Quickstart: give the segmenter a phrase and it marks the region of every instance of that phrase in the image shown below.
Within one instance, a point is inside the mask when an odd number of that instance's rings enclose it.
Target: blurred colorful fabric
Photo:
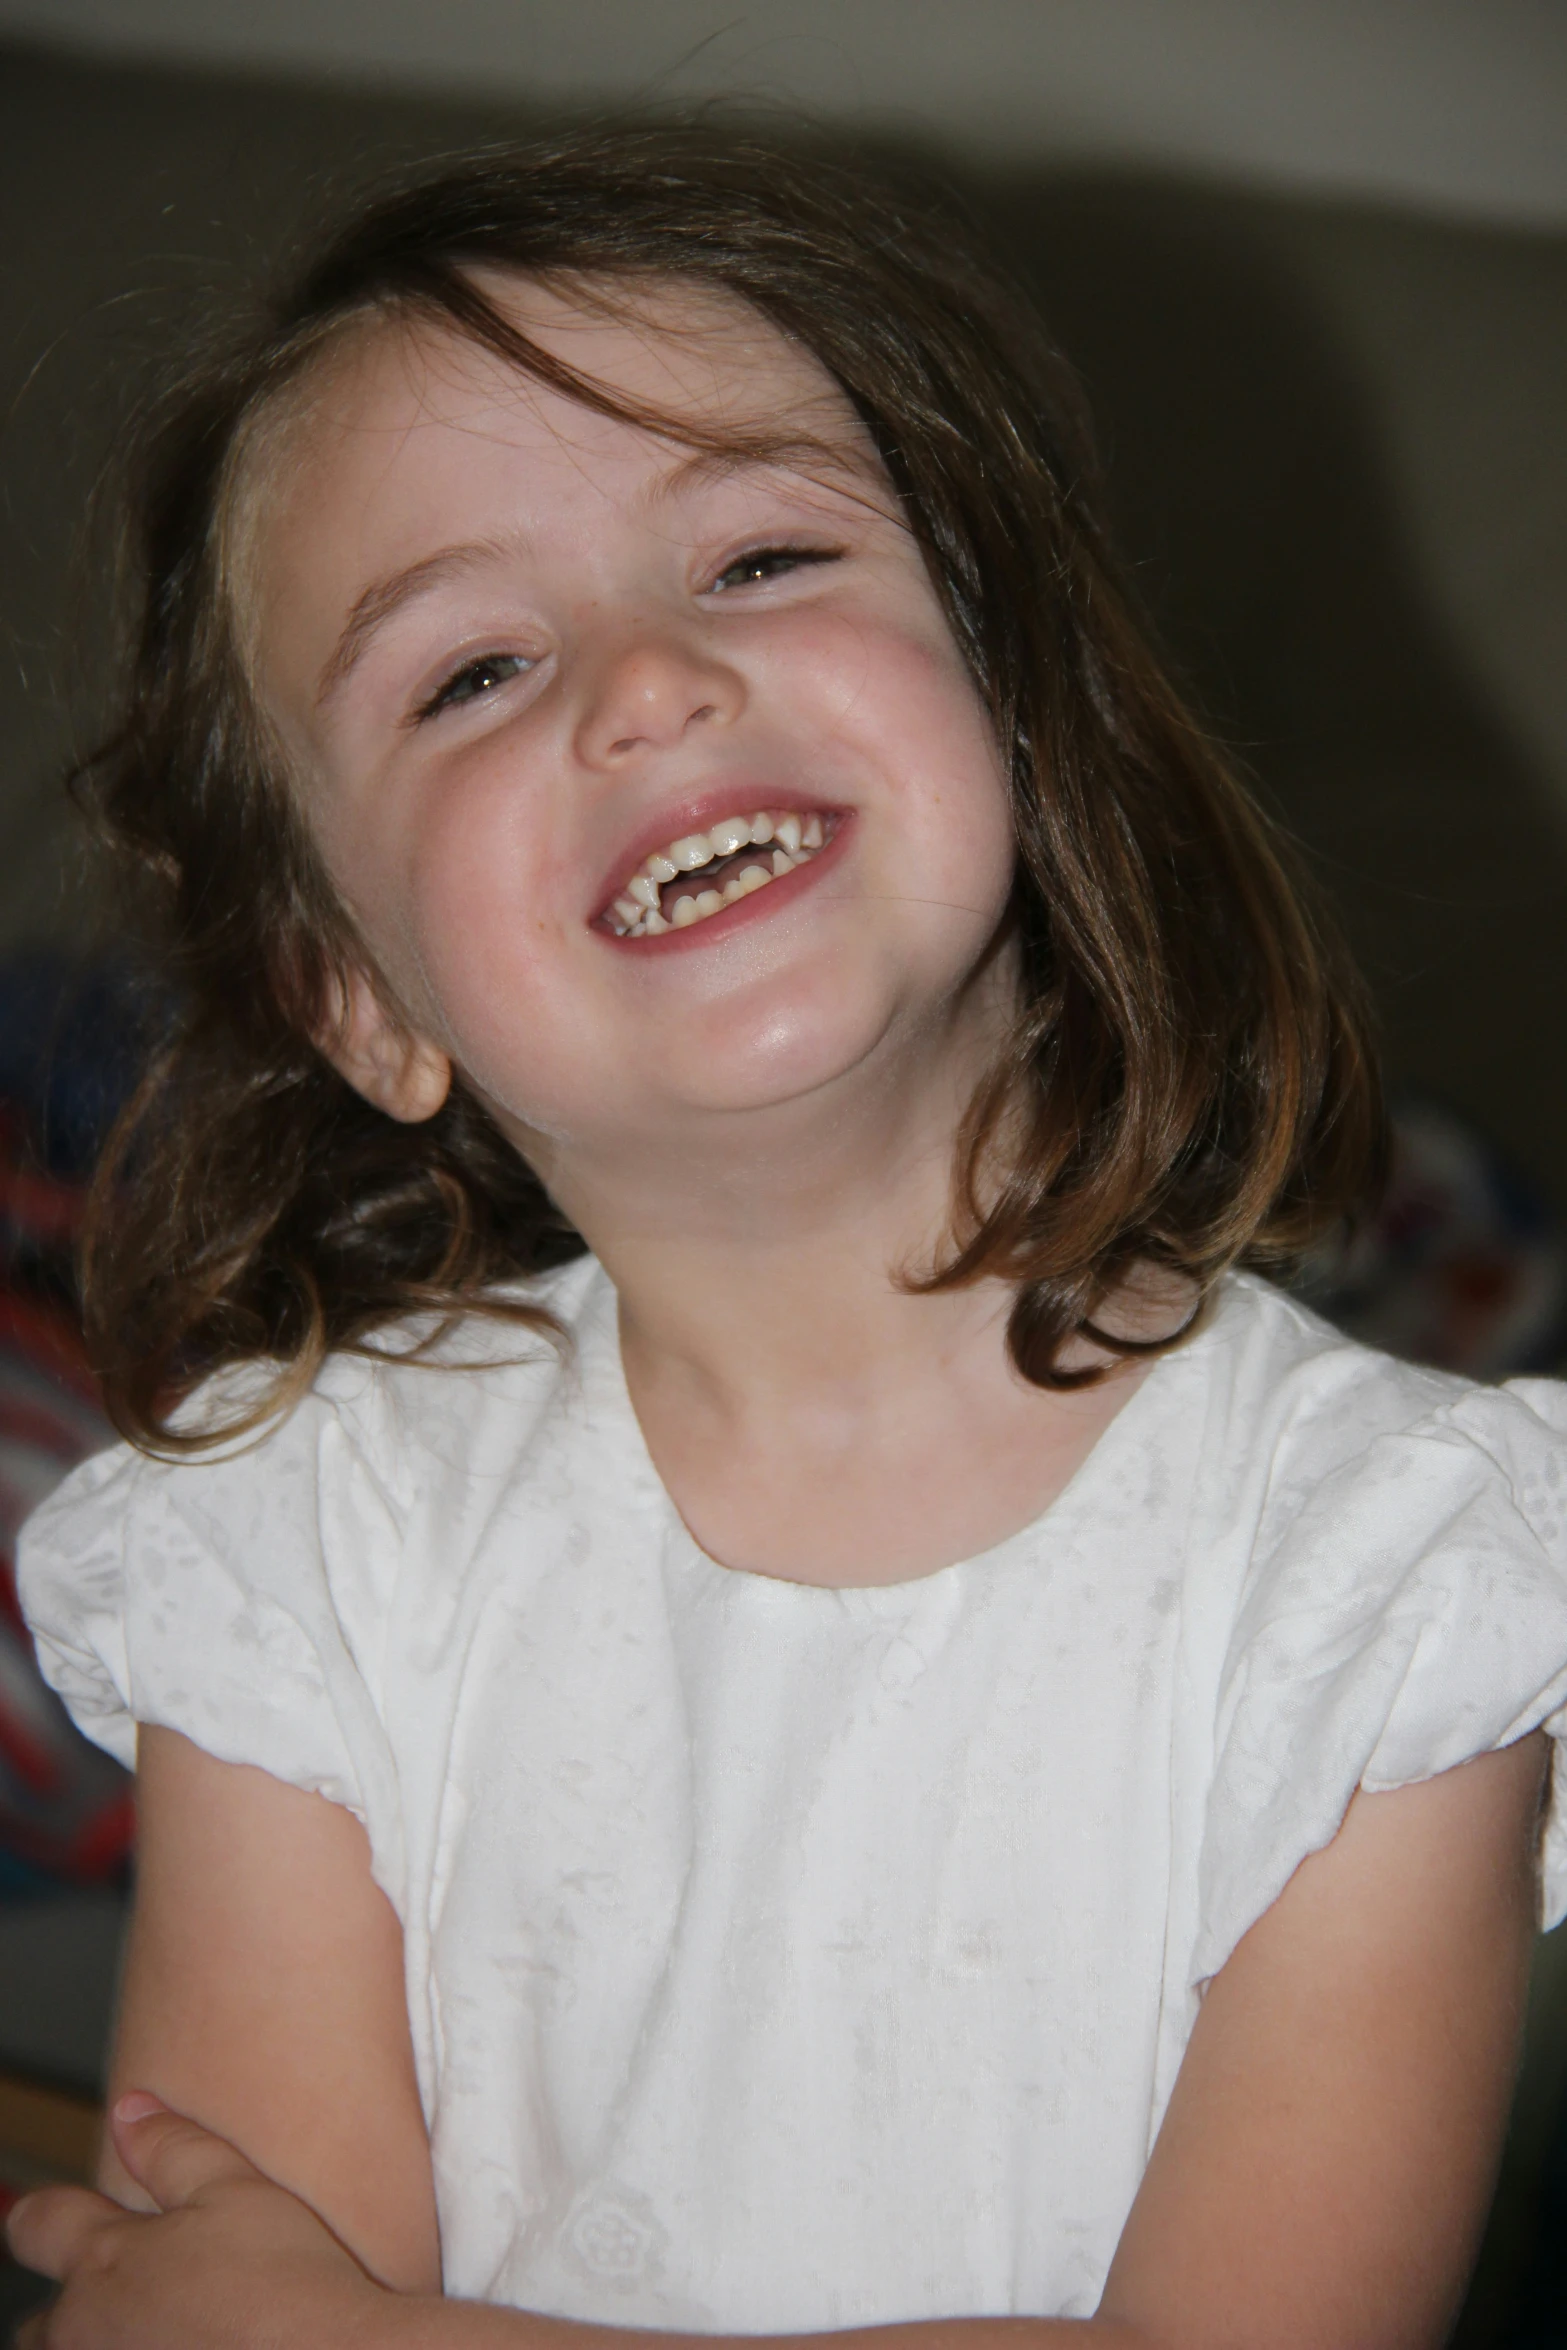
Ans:
[[[1560,1368],[1567,1362],[1567,1249],[1559,1221],[1537,1188],[1460,1112],[1429,1099],[1407,1098],[1393,1104],[1390,1178],[1378,1213],[1342,1247],[1326,1251],[1299,1286],[1307,1301],[1359,1340],[1407,1359],[1487,1381]]]
[[[39,1676],[16,1601],[14,1539],[24,1517],[77,1462],[112,1440],[80,1338],[75,1308],[74,1259],[89,1167],[134,1070],[135,994],[119,967],[99,964],[84,970],[41,952],[0,965],[0,1898],[30,1893],[54,1882],[111,1882],[125,1871],[135,1824],[128,1776],[77,1733]]]

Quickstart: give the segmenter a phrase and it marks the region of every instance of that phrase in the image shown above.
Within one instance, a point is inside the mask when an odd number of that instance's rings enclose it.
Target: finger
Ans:
[[[163,2211],[183,2205],[206,2188],[229,2182],[258,2179],[261,2175],[233,2145],[139,2091],[120,2098],[110,2115],[114,2145],[128,2172]]]
[[[6,2235],[12,2254],[22,2266],[60,2282],[74,2266],[92,2240],[106,2227],[124,2222],[127,2216],[121,2206],[87,2189],[73,2186],[55,2186],[36,2191],[18,2201],[6,2221]]]

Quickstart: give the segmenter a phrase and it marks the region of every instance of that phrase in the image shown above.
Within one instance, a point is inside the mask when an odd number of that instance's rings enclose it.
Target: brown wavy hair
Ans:
[[[950,1251],[923,1288],[1002,1277],[1016,1289],[1008,1340],[1020,1372],[1043,1387],[1076,1383],[1060,1355],[1132,1267],[1156,1267],[1200,1297],[1236,1261],[1284,1266],[1364,1197],[1380,1151],[1380,1103],[1360,991],[1264,816],[1171,684],[1123,587],[1099,512],[1093,462],[1074,383],[1027,305],[941,204],[822,156],[701,127],[604,129],[444,161],[363,204],[245,332],[189,368],[138,431],[125,563],[134,593],[119,723],[75,779],[104,833],[149,885],[177,1012],[111,1142],[95,1186],[83,1275],[89,1338],[118,1426],[156,1450],[212,1442],[169,1414],[211,1372],[241,1361],[261,1366],[227,1431],[287,1408],[332,1349],[364,1349],[400,1317],[480,1312],[536,1325],[544,1318],[505,1289],[584,1247],[460,1079],[434,1119],[403,1126],[363,1102],[315,1047],[333,982],[362,952],[313,847],[249,682],[231,560],[236,514],[266,436],[325,354],[377,319],[452,328],[590,407],[705,446],[700,430],[633,408],[536,346],[485,297],[482,275],[498,270],[613,297],[675,279],[746,303],[818,360],[871,433],[1005,751],[1019,848],[1013,914],[1024,982],[1015,1028],[959,1135]]]

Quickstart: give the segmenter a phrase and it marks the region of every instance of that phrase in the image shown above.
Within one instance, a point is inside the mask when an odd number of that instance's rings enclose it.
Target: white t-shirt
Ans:
[[[1305,1856],[1331,1838],[1355,1789],[1414,1782],[1567,1714],[1567,1389],[1539,1380],[1487,1391],[1357,1349],[1259,1281],[1231,1279],[1199,1333],[1154,1368],[1041,1519],[980,1557],[892,1588],[822,1589],[720,1568],[697,1549],[653,1471],[622,1380],[613,1290],[588,1259],[541,1283],[575,1345],[457,1371],[334,1359],[286,1425],[230,1457],[163,1466],[120,1448],[87,1464],[36,1514],[23,1545],[22,1588],[45,1668],[85,1730],[129,1762],[139,1719],[350,1806],[367,1825],[376,1875],[403,1921],[412,2037],[433,2145],[448,2290],[586,2320],[683,2330],[804,2331],[935,2315],[1092,2312],[1209,1978]],[[1567,1828],[1551,1825],[1549,1914],[1567,1908]]]

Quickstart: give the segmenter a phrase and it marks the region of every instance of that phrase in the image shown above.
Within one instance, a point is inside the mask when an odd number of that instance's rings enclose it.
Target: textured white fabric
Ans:
[[[696,1549],[653,1472],[624,1388],[610,1285],[589,1261],[544,1285],[576,1341],[569,1354],[452,1371],[336,1360],[283,1428],[234,1457],[166,1467],[117,1450],[83,1467],[31,1522],[21,1575],[44,1666],[87,1731],[129,1761],[136,1718],[352,1806],[405,1928],[409,2011],[435,2158],[449,2290],[592,2320],[696,2330],[809,2330],[943,2313],[1091,2313],[1193,2023],[1200,1984],[1340,1819],[1355,1788],[1417,1780],[1567,1712],[1567,1390],[1542,1381],[1486,1392],[1355,1349],[1262,1283],[1230,1281],[1202,1331],[1148,1375],[1061,1498],[1036,1524],[983,1556],[898,1587],[826,1590],[721,1569]],[[1552,1824],[1550,1911],[1567,1907],[1567,1838]]]

